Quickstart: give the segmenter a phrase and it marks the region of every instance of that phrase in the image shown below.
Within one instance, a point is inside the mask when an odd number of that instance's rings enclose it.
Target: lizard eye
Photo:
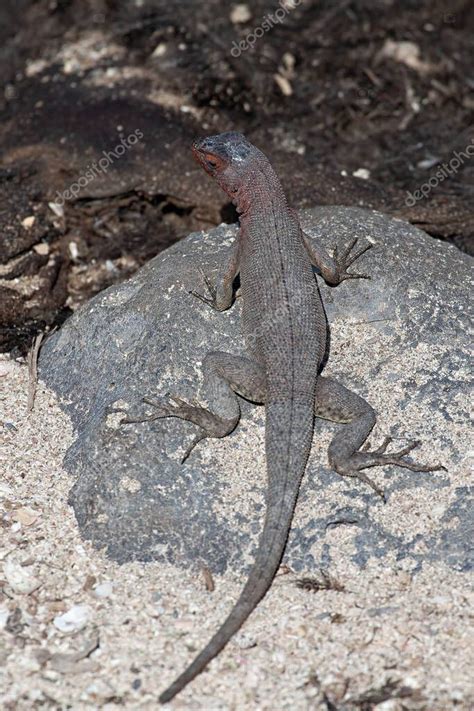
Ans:
[[[207,154],[205,157],[207,165],[212,168],[216,168],[218,164],[217,162],[212,155],[213,154]]]

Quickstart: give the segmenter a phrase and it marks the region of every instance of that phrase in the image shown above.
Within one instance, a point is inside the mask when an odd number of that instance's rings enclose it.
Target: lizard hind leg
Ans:
[[[186,408],[187,403],[182,403],[184,419],[190,419],[202,429],[191,442],[183,457],[183,461],[188,457],[194,446],[207,437],[223,437],[232,432],[236,426],[240,417],[240,408],[236,393],[251,401],[259,403],[263,402],[265,398],[265,376],[263,368],[249,358],[232,355],[228,353],[219,351],[214,351],[207,354],[203,362],[204,382],[203,387],[210,408],[205,408],[201,406],[191,405],[192,411]]]
[[[207,354],[203,362],[203,372],[204,378],[203,389],[208,406],[202,405],[195,401],[189,402],[179,397],[170,396],[169,401],[156,402],[144,397],[144,401],[155,409],[155,414],[145,419],[149,420],[173,417],[189,421],[197,425],[201,429],[187,448],[182,458],[183,462],[199,442],[208,437],[221,438],[232,432],[236,427],[240,417],[240,408],[236,393],[254,402],[263,402],[265,398],[265,375],[262,367],[248,358],[218,351],[214,351]]]
[[[385,501],[383,490],[362,470],[376,466],[395,465],[417,472],[427,472],[445,468],[440,465],[423,465],[408,460],[404,457],[421,443],[416,440],[399,451],[390,453],[386,451],[392,438],[386,437],[380,447],[370,452],[364,443],[376,423],[376,413],[365,400],[332,379],[321,377],[318,379],[315,396],[315,416],[344,424],[345,428],[335,435],[328,449],[329,462],[336,472],[343,476],[356,478],[368,485]]]

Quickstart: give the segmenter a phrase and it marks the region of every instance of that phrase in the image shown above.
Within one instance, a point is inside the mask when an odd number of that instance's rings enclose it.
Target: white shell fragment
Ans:
[[[8,560],[3,564],[3,574],[9,585],[14,591],[19,593],[28,594],[34,591],[40,586],[40,582],[27,567],[23,567],[19,564]]]
[[[55,617],[53,622],[56,628],[65,633],[77,631],[83,628],[87,623],[90,617],[90,608],[85,605],[75,605],[63,614]]]

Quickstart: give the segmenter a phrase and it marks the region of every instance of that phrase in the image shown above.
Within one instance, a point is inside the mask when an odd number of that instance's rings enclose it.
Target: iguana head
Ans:
[[[250,166],[256,155],[263,155],[247,140],[243,134],[236,132],[228,132],[196,140],[193,144],[192,149],[194,156],[198,162],[209,175],[214,178],[223,190],[234,200],[248,175]]]

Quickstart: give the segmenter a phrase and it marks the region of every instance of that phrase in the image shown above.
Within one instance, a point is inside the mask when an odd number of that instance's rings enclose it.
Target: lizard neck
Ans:
[[[253,164],[242,180],[233,200],[239,214],[241,225],[245,225],[248,221],[255,217],[262,219],[266,214],[271,215],[287,208],[287,201],[281,184],[274,170],[268,161],[259,159]]]

